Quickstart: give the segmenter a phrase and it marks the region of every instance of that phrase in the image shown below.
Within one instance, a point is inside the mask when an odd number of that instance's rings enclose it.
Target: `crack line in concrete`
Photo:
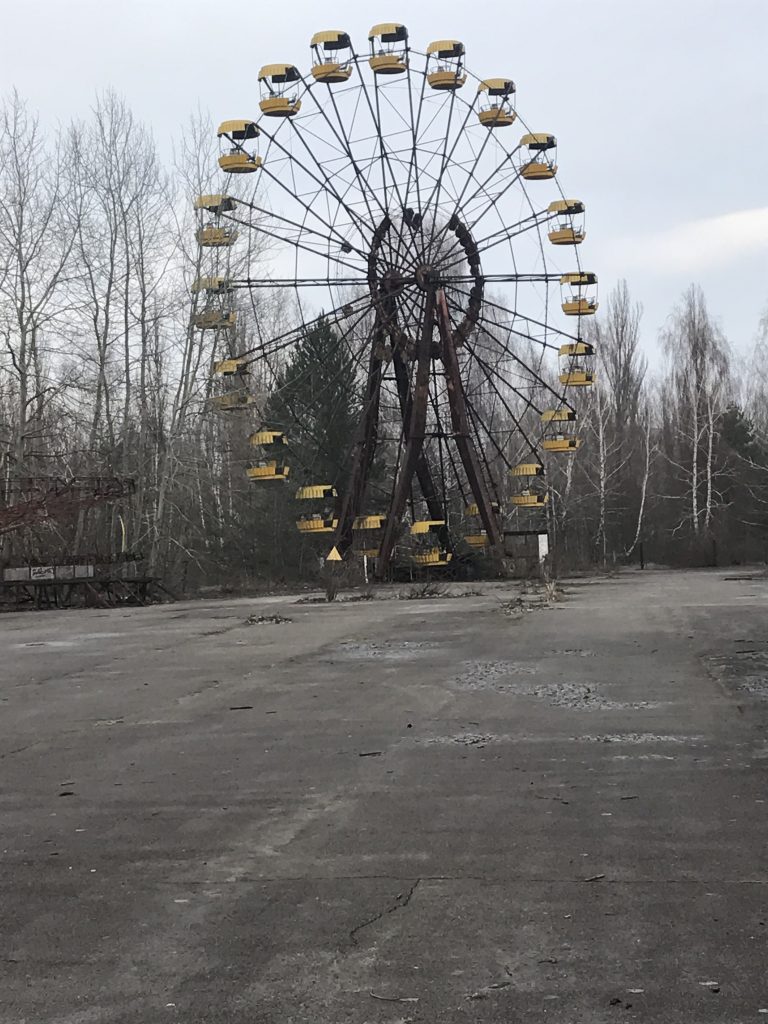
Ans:
[[[363,929],[377,922],[386,916],[406,907],[410,903],[411,899],[422,880],[419,876],[410,887],[405,894],[401,894],[395,899],[395,903],[369,919],[354,927],[349,933],[349,938],[353,945],[358,945],[357,934]]]

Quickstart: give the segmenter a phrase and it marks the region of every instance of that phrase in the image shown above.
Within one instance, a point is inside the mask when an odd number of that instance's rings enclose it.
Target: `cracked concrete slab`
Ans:
[[[615,1020],[678,1024],[743,1024],[767,1007],[768,874],[765,861],[768,704],[762,695],[768,590],[712,572],[649,572],[571,583],[562,602],[516,618],[503,613],[515,590],[484,583],[482,595],[451,599],[298,605],[289,598],[194,603],[146,609],[7,616],[0,620],[0,769],[2,925],[0,1023],[121,1024],[181,1019],[187,1024],[469,1024],[614,1024]]]

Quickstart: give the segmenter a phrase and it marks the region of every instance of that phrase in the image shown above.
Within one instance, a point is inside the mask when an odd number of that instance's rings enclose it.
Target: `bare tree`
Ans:
[[[688,522],[695,536],[710,528],[717,498],[715,483],[715,453],[719,419],[727,405],[730,367],[727,343],[708,312],[701,288],[691,286],[671,316],[663,340],[670,367],[668,398],[672,402],[671,417],[675,448],[668,457],[671,464],[682,475],[687,510],[681,522]]]
[[[0,330],[16,395],[15,419],[5,456],[17,476],[29,469],[29,442],[40,433],[46,400],[54,386],[48,378],[44,363],[44,341],[46,332],[51,333],[72,301],[64,286],[74,243],[76,218],[73,214],[71,181],[67,173],[67,153],[62,145],[47,147],[44,131],[15,91],[0,109]]]

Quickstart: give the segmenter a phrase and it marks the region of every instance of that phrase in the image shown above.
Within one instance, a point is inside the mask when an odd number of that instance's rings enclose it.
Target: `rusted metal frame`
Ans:
[[[396,293],[403,301],[402,285],[397,293],[381,286],[376,273],[376,258],[382,238],[389,232],[391,221],[387,215],[377,227],[369,260],[368,281],[377,313],[386,329],[391,341],[396,384],[403,425],[403,435],[407,443],[409,432],[409,424],[412,410],[410,376],[405,357],[407,339],[398,322]],[[426,458],[421,451],[416,463],[416,473],[420,488],[433,518],[442,518],[442,505],[438,497]]]
[[[438,289],[435,297],[436,317],[442,344],[442,358],[446,377],[448,398],[456,446],[491,547],[502,553],[503,538],[498,522],[493,512],[490,494],[485,480],[479,467],[477,456],[472,438],[459,366],[446,298],[443,289]]]
[[[395,485],[376,567],[376,576],[380,579],[386,575],[418,460],[423,448],[428,406],[432,340],[434,326],[435,294],[431,286],[427,292],[423,322],[417,350],[417,361],[415,385],[411,392],[411,403],[410,412],[405,429],[407,438],[399,472]]]
[[[430,518],[434,520],[440,520],[445,518],[443,505],[438,492],[426,457],[422,449],[417,459],[415,472],[421,492],[428,509]],[[410,418],[412,414],[412,399],[409,374],[407,366],[399,351],[393,355],[393,361],[396,383],[404,427],[404,435],[407,442],[409,434]],[[447,535],[440,540],[447,542]]]
[[[378,313],[372,336],[364,405],[358,429],[358,434],[351,472],[338,515],[338,524],[334,537],[334,546],[343,557],[351,545],[354,520],[361,512],[367,491],[368,479],[377,445],[385,329]]]

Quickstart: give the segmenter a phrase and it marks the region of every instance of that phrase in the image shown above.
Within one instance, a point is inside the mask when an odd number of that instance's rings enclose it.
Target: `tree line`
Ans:
[[[131,552],[178,590],[277,581],[314,572],[316,560],[296,536],[286,490],[255,490],[242,471],[251,454],[239,417],[210,415],[214,334],[193,329],[190,287],[202,268],[195,239],[194,197],[218,190],[213,125],[202,115],[190,120],[169,158],[119,97],[109,93],[99,98],[88,117],[52,132],[46,129],[18,95],[8,97],[0,108],[0,508],[22,500],[32,479],[126,476],[136,483],[129,500],[74,511],[0,536],[0,567],[90,553],[107,561]],[[641,346],[642,310],[622,282],[585,329],[597,352],[596,385],[578,397],[583,446],[576,455],[556,464],[550,474],[551,518],[557,556],[563,568],[645,559],[674,565],[765,559],[768,499],[768,431],[764,339],[747,361],[736,358],[697,286],[689,287],[671,312],[661,338],[663,365],[651,372]],[[323,325],[250,380],[273,421],[286,423],[305,459],[338,478],[340,453],[353,435],[360,407],[360,382],[335,345],[332,326]],[[263,290],[239,310],[237,345],[243,349],[298,322],[298,314]],[[251,238],[234,258],[250,268],[268,265],[269,253]],[[298,426],[291,409],[298,404],[312,413]]]

